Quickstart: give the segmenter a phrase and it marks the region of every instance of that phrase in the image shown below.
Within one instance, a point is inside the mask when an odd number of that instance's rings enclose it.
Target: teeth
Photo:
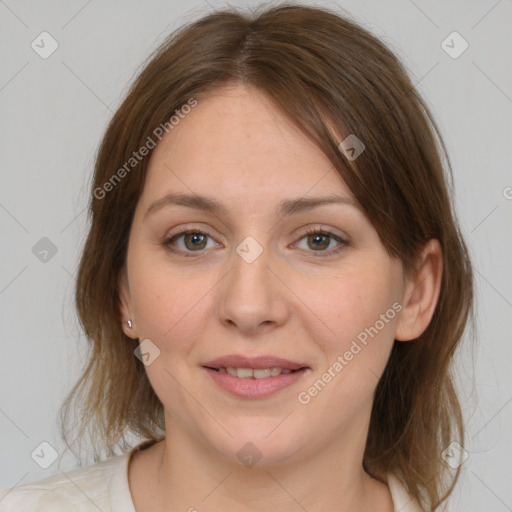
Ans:
[[[269,368],[265,368],[267,369],[253,369],[252,374],[253,372],[253,377],[256,379],[261,379],[270,377],[271,373],[271,369]]]
[[[239,377],[237,378],[247,379],[251,378],[260,379],[277,376],[281,374],[281,373],[286,374],[292,373],[292,370],[288,369],[274,368],[254,369],[248,368],[238,368],[230,367],[224,368],[223,367],[219,368],[219,373],[226,373],[232,376]]]
[[[237,370],[236,368],[228,367],[226,369],[227,373],[231,375],[236,377],[237,375]]]
[[[236,371],[236,376],[243,379],[252,378],[253,376],[253,370],[249,368],[237,368]]]

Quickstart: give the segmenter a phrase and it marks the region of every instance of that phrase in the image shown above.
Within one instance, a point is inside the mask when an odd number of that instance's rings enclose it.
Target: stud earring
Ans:
[[[132,322],[129,318],[127,321],[128,328],[129,327],[131,330],[132,326]]]

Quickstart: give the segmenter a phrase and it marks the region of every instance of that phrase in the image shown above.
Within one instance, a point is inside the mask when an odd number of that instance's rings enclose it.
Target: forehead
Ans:
[[[213,91],[197,99],[197,104],[169,133],[165,135],[154,150],[150,161],[142,199],[153,200],[170,191],[179,191],[209,195],[224,196],[229,200],[277,202],[283,197],[296,197],[308,195],[324,195],[336,193],[349,197],[353,196],[325,154],[290,120],[282,113],[264,93],[252,87],[240,86],[227,86]]]

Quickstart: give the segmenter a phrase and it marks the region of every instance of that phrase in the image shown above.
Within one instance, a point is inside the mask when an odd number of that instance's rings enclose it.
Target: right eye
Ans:
[[[202,250],[207,248],[207,239],[212,237],[207,233],[198,230],[186,229],[173,235],[165,240],[163,245],[173,253],[182,255],[189,258],[191,255],[186,253],[195,252],[200,253]],[[180,248],[178,241],[182,239],[183,244]],[[178,244],[178,249],[173,248]]]

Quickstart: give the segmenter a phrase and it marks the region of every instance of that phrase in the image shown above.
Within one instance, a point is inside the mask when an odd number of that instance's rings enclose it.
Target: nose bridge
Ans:
[[[229,284],[233,292],[241,298],[246,297],[251,294],[254,299],[262,300],[263,299],[268,300],[271,294],[271,290],[268,282],[269,272],[267,267],[271,262],[272,256],[268,247],[259,243],[255,237],[251,236],[247,236],[235,248],[234,254],[232,255],[233,273]]]
[[[230,264],[232,269],[224,284],[219,314],[221,321],[236,324],[241,330],[254,331],[261,323],[275,322],[279,323],[283,321],[286,308],[282,294],[275,282],[276,278],[268,268],[272,266],[273,256],[268,246],[263,247],[254,236],[248,236],[234,248]]]

